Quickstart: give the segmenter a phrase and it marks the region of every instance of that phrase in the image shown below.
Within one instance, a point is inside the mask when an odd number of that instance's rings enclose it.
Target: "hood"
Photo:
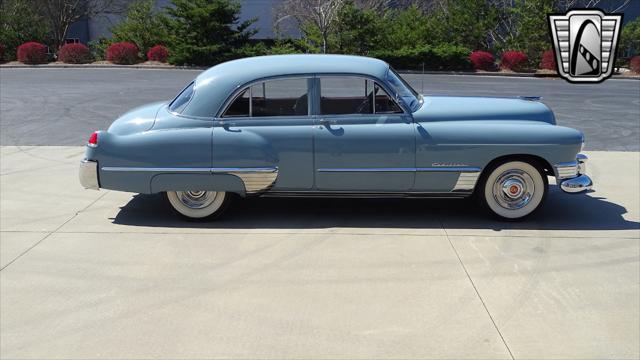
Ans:
[[[153,126],[158,111],[166,102],[156,102],[138,107],[124,114],[114,121],[107,131],[116,135],[124,135],[141,132],[148,130]]]
[[[415,121],[461,121],[484,120],[514,120],[537,121],[555,125],[555,118],[553,112],[544,104],[538,101],[519,98],[481,97],[449,96],[431,96],[425,95],[423,105],[413,114]]]

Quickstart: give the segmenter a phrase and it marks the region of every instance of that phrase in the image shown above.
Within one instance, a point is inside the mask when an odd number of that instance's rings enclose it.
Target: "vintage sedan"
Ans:
[[[585,192],[593,184],[585,172],[586,156],[579,154],[585,140],[581,132],[557,125],[552,111],[535,97],[498,98],[494,97],[432,96],[419,94],[385,62],[373,58],[333,55],[281,55],[249,58],[227,62],[213,67],[199,75],[171,101],[148,104],[122,115],[107,130],[91,133],[80,169],[80,181],[85,188],[114,190],[141,193],[165,193],[169,204],[180,214],[188,218],[217,217],[227,208],[232,198],[251,196],[466,197],[475,196],[489,212],[503,219],[522,219],[540,208],[548,192],[548,176],[555,177],[562,190],[568,193]]]

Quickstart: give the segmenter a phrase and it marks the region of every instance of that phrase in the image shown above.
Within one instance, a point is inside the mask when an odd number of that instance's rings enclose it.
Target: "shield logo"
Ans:
[[[616,56],[619,31],[623,14],[606,14],[598,9],[574,9],[562,15],[554,14],[548,16],[549,23],[554,45],[558,74],[569,82],[582,83],[595,83],[603,81],[612,75]]]

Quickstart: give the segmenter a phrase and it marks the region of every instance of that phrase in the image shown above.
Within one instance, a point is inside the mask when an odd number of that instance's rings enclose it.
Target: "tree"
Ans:
[[[123,20],[110,29],[113,35],[113,41],[118,42],[126,41],[135,43],[142,53],[146,54],[149,49],[156,45],[165,43],[168,36],[168,32],[166,27],[167,19],[165,13],[154,10],[154,0],[138,0],[130,5]]]
[[[276,12],[276,20],[273,25],[276,27],[283,21],[287,19],[294,19],[302,33],[309,38],[317,36],[320,38],[320,48],[323,53],[327,53],[329,38],[334,28],[340,10],[344,4],[346,0],[284,0]]]
[[[47,38],[47,29],[40,14],[26,1],[22,0],[4,0],[0,8],[0,43],[5,45],[6,49],[4,59],[14,59],[17,47],[23,43],[31,41],[42,42],[46,42]]]
[[[169,36],[170,62],[176,64],[211,65],[233,58],[235,52],[242,51],[243,47],[247,45],[249,38],[257,31],[248,29],[257,19],[251,19],[243,22],[239,22],[240,4],[234,0],[172,0],[173,6],[165,9],[170,16],[167,21]]]
[[[56,50],[63,45],[70,25],[79,20],[86,18],[94,17],[102,14],[117,13],[121,13],[126,7],[127,0],[32,0],[33,4],[29,6],[37,6],[41,11],[51,31],[53,45]]]
[[[539,64],[542,54],[551,47],[551,39],[548,28],[547,19],[547,14],[553,13],[554,0],[516,0],[514,5],[506,7],[503,19],[502,37],[497,43],[498,49],[502,51],[509,50],[519,50],[526,53],[531,64]]]
[[[373,9],[364,8],[364,9],[358,7],[352,2],[347,2],[340,10],[338,14],[338,20],[336,26],[335,43],[336,51],[340,53],[365,55],[379,46],[381,31],[380,33],[379,17]]]
[[[640,17],[628,23],[623,27],[620,39],[619,45],[619,49],[624,55],[629,56],[640,53]]]

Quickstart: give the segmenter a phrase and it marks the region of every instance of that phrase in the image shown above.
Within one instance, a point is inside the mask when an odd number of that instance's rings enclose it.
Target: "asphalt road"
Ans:
[[[0,145],[81,145],[93,130],[106,129],[116,117],[131,108],[149,102],[172,98],[178,91],[200,72],[187,70],[92,69],[0,69]],[[574,85],[558,79],[519,78],[473,76],[427,75],[406,74],[406,79],[418,90],[428,94],[480,95],[499,96],[531,95],[542,96],[544,102],[554,110],[559,124],[579,129],[585,133],[587,140],[587,150],[607,150],[640,151],[640,81],[628,80],[611,80],[595,85]]]

